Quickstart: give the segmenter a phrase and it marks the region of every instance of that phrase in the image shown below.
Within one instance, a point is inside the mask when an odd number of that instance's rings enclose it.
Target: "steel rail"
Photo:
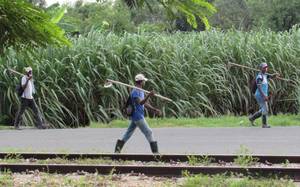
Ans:
[[[154,176],[177,177],[182,176],[184,172],[188,172],[190,174],[227,174],[229,175],[233,173],[238,174],[242,174],[246,176],[267,177],[287,177],[295,181],[300,181],[300,168],[280,167],[242,167],[232,166],[228,167],[220,166],[153,166],[119,165],[81,165],[73,164],[69,165],[63,164],[0,164],[0,171],[9,171],[14,173],[18,172],[22,172],[35,171],[51,173],[65,174],[70,173],[89,173],[108,174],[117,173],[115,174],[134,173],[141,173],[150,176]]]
[[[239,155],[206,155],[194,154],[189,155],[183,154],[160,154],[156,155],[150,154],[108,154],[110,153],[96,154],[66,153],[31,153],[19,152],[12,153],[4,152],[0,152],[0,159],[10,158],[14,158],[19,157],[19,158],[28,159],[32,158],[40,160],[59,158],[70,160],[75,159],[103,159],[120,160],[145,161],[143,162],[156,161],[167,162],[174,161],[185,162],[190,160],[190,158],[195,158],[202,159],[209,158],[212,162],[216,163],[221,162],[234,162],[234,159],[238,158]],[[280,156],[268,155],[240,155],[241,156],[250,156],[253,158],[257,158],[259,163],[266,163],[266,162],[274,164],[290,162],[288,163],[300,163],[300,156],[284,155]]]

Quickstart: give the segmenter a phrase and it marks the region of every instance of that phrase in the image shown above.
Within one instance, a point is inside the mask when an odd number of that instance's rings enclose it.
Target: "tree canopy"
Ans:
[[[44,46],[48,44],[59,45],[70,45],[70,43],[64,35],[64,31],[51,21],[51,17],[42,10],[25,1],[19,0],[0,0],[0,35],[1,51],[5,47],[9,46],[13,46],[18,47],[26,45],[27,46],[34,46],[39,45]]]
[[[210,25],[207,17],[213,15],[216,11],[215,7],[206,0],[155,0],[157,1],[149,0],[124,0],[126,3],[130,8],[146,6],[151,10],[154,2],[161,4],[166,10],[169,16],[175,17],[179,17],[183,14],[186,18],[187,22],[195,28],[198,26],[197,19],[198,18],[202,21],[207,29],[209,29]]]

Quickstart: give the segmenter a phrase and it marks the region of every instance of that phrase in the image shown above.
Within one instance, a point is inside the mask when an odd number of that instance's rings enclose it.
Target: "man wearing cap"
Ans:
[[[22,115],[27,107],[31,108],[35,116],[36,122],[36,127],[40,129],[44,129],[45,127],[43,124],[41,114],[38,109],[33,97],[33,95],[35,92],[34,84],[32,78],[32,68],[30,67],[26,67],[25,70],[26,75],[23,76],[21,82],[21,84],[23,92],[21,96],[21,105],[17,114],[16,117],[14,125],[15,129],[21,130],[19,125]]]
[[[271,78],[275,78],[280,75],[276,73],[272,75],[267,74],[268,68],[268,67],[267,63],[263,63],[261,64],[260,65],[260,71],[257,76],[256,79],[257,88],[255,93],[255,97],[258,103],[260,108],[258,112],[255,113],[251,116],[249,118],[250,123],[254,126],[254,121],[258,118],[262,116],[262,128],[269,128],[271,127],[267,124],[268,106],[268,102],[269,98],[268,93],[268,79]]]
[[[150,97],[154,95],[154,91],[152,91],[145,97],[143,91],[137,89],[133,89],[130,95],[132,104],[134,109],[131,118],[130,124],[126,132],[121,140],[119,139],[116,144],[115,149],[115,153],[120,153],[124,145],[132,135],[136,128],[137,127],[140,129],[147,139],[150,144],[151,150],[154,153],[158,153],[158,148],[157,143],[154,139],[152,132],[152,131],[149,127],[144,117],[144,106],[149,109],[154,111],[157,115],[158,115],[162,114],[160,110],[155,108],[148,103],[147,102]],[[142,74],[137,74],[135,77],[135,83],[136,87],[141,88],[143,87],[145,83],[148,79]]]

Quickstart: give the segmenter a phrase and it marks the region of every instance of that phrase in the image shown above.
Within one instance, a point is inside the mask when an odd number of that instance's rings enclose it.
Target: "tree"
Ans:
[[[36,45],[46,46],[47,44],[60,45],[70,45],[70,43],[64,35],[64,31],[51,21],[51,18],[42,10],[25,1],[19,0],[0,0],[0,43],[2,44],[0,47],[0,54],[6,46],[12,46],[18,47],[23,46],[38,46]]]
[[[28,2],[40,8],[45,8],[47,4],[46,1],[47,0],[28,0]]]
[[[197,18],[199,18],[204,24],[207,29],[209,29],[210,25],[207,17],[213,15],[216,11],[215,7],[211,4],[205,0],[123,0],[126,2],[127,6],[131,8],[140,7],[146,6],[151,10],[154,3],[158,3],[162,5],[165,9],[170,17],[176,18],[180,18],[182,15],[187,18],[186,19],[189,24],[192,25],[193,28],[197,28],[198,24],[197,22]]]
[[[67,12],[59,23],[58,25],[62,28],[68,33],[74,35],[78,33],[82,34],[87,33],[92,29],[96,30],[103,29],[111,31],[118,33],[121,33],[125,31],[131,32],[135,29],[135,25],[131,22],[130,12],[127,6],[122,2],[117,1],[113,3],[112,2],[94,3],[88,3],[84,4],[79,1],[77,1],[74,7],[67,7]]]
[[[211,24],[215,27],[217,27],[223,29],[227,29],[234,28],[243,30],[247,30],[251,29],[252,24],[252,20],[251,13],[247,4],[245,0],[216,0],[212,3],[217,7],[218,11],[210,20]]]
[[[278,0],[246,0],[250,8],[251,6],[251,10],[255,25],[258,27],[269,28],[276,31],[282,31],[291,29],[295,24],[299,24],[300,22],[300,1],[298,0],[290,0],[286,1]]]

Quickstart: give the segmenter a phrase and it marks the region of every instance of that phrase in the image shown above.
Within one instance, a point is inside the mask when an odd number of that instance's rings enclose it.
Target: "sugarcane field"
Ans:
[[[0,0],[0,187],[94,187],[99,186],[128,187],[300,187],[300,0],[294,0],[163,0]]]

